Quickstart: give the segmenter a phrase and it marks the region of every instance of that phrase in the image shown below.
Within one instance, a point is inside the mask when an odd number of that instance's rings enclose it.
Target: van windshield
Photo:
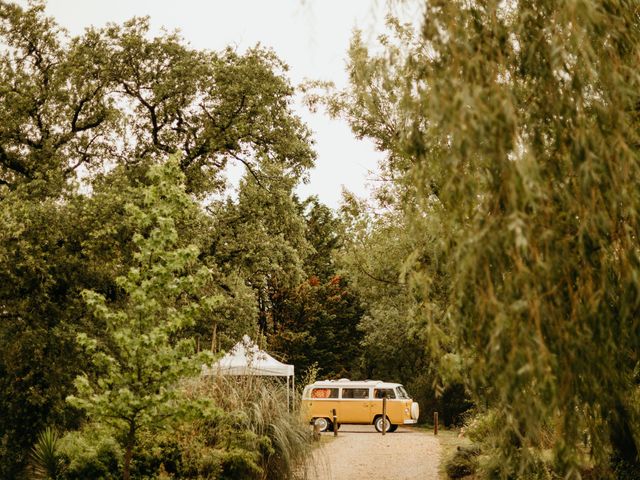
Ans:
[[[403,399],[408,399],[410,398],[403,386],[400,386],[396,388],[398,396],[398,398]]]

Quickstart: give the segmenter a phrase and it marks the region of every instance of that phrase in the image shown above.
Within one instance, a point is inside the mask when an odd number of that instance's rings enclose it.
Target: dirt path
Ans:
[[[323,433],[322,445],[317,451],[315,457],[315,469],[309,470],[309,479],[314,480],[392,479],[399,480],[437,480],[440,457],[440,446],[438,440],[432,435],[416,429],[400,427],[393,433],[388,433],[384,436],[376,432],[373,426],[345,425],[339,431],[338,437],[334,438],[332,433]]]

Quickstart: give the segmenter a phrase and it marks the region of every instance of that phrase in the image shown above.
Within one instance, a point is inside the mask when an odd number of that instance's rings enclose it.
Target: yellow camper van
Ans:
[[[301,410],[306,420],[317,425],[321,431],[332,431],[334,427],[339,428],[340,424],[373,424],[377,431],[381,432],[383,427],[383,397],[387,398],[386,424],[385,430],[391,432],[395,431],[399,425],[416,424],[419,414],[419,405],[411,399],[402,385],[397,383],[389,383],[375,380],[353,381],[347,379],[318,381],[306,386],[303,392]],[[336,410],[337,426],[333,426],[333,409]]]

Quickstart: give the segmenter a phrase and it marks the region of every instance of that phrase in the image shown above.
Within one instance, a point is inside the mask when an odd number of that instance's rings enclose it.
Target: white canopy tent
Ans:
[[[292,399],[295,388],[294,366],[280,362],[264,351],[259,348],[246,334],[242,340],[235,345],[225,356],[210,366],[202,365],[202,376],[229,375],[235,375],[242,376],[246,375],[257,376],[273,376],[286,377],[287,381],[287,405],[289,410],[290,404],[290,391]]]

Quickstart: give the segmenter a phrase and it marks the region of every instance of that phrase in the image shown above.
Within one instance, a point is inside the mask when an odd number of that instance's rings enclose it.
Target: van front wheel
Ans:
[[[321,417],[319,417],[314,419],[313,423],[317,426],[319,431],[322,432],[331,431],[331,428],[332,424],[327,418]]]
[[[383,428],[383,416],[379,416],[374,420],[374,424],[376,431],[381,432],[382,432]],[[384,418],[385,430],[387,432],[391,432],[392,430],[391,429],[392,425],[387,417]]]

